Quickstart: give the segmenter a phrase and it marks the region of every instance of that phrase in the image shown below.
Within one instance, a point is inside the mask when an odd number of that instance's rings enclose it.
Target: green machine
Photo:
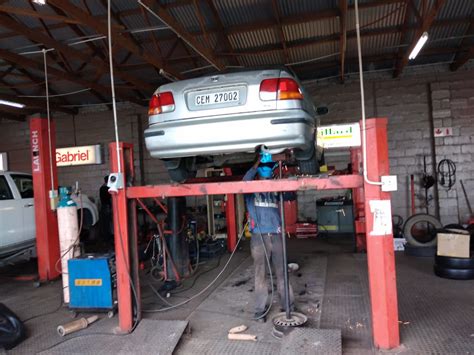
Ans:
[[[317,209],[317,216],[318,230],[323,233],[331,235],[332,234],[354,234],[354,224],[353,205],[352,200],[347,199],[344,197],[337,197],[339,198],[327,199],[320,199],[316,201]]]

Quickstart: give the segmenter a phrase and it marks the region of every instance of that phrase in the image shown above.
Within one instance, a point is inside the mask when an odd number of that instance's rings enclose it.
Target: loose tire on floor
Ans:
[[[404,251],[405,255],[409,256],[422,257],[433,257],[436,255],[437,251],[437,247],[435,246],[415,246],[411,245],[407,243],[406,242]]]
[[[440,221],[433,216],[426,214],[416,214],[407,219],[404,226],[404,235],[408,243],[409,243],[413,246],[423,247],[434,246],[437,244],[436,230],[441,229],[442,225]],[[416,224],[425,222],[433,226],[433,235],[431,239],[425,242],[417,239],[413,234],[413,228]]]
[[[474,279],[474,269],[460,269],[444,268],[438,265],[434,265],[434,273],[439,277],[458,280],[470,280]]]
[[[442,256],[436,255],[435,258],[435,264],[442,268],[459,269],[474,269],[474,257],[468,258],[462,258]]]

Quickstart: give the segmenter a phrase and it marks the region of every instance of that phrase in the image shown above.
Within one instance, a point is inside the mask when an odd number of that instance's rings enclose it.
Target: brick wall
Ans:
[[[392,195],[393,212],[405,218],[410,214],[408,183],[410,174],[416,175],[417,212],[424,212],[424,191],[419,184],[423,165],[423,157],[426,156],[428,171],[431,172],[430,123],[430,106],[436,127],[453,127],[453,136],[436,139],[436,161],[446,158],[452,159],[457,165],[457,178],[463,180],[474,204],[474,171],[474,65],[470,64],[453,73],[443,66],[436,66],[419,69],[407,68],[401,78],[391,79],[391,71],[372,73],[365,76],[366,109],[367,117],[388,117],[389,154],[392,174],[398,175],[398,192]],[[75,117],[61,114],[56,116],[58,147],[101,143],[105,150],[103,165],[59,168],[59,180],[62,185],[73,185],[77,179],[86,194],[97,198],[99,188],[109,169],[107,146],[114,138],[113,119],[111,111],[90,108]],[[317,105],[328,105],[329,113],[321,118],[322,124],[330,124],[359,121],[360,115],[359,83],[356,75],[349,75],[344,85],[333,79],[307,82],[306,86],[312,94]],[[31,171],[29,151],[29,132],[27,123],[2,121],[0,133],[0,152],[7,151],[11,170]],[[146,109],[133,106],[119,106],[120,140],[134,142],[135,150],[137,179],[140,183],[138,154],[139,128],[138,115],[141,115],[143,130],[147,125]],[[443,223],[458,222],[458,214],[464,223],[468,210],[458,181],[450,192],[440,187],[440,210]],[[144,148],[143,168],[145,184],[155,184],[170,181],[160,160],[152,159]],[[298,197],[300,220],[316,220],[316,198],[331,195],[328,191],[300,193]],[[327,163],[343,169],[349,161],[349,155],[332,153],[326,156]],[[331,194],[344,194],[343,190]],[[429,208],[433,214],[433,202]],[[428,103],[431,92],[431,105]]]

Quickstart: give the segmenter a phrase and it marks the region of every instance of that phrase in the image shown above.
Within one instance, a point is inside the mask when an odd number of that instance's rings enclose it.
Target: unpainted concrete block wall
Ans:
[[[405,219],[411,214],[409,182],[411,174],[415,175],[416,213],[426,212],[425,192],[421,185],[424,162],[425,157],[428,173],[432,175],[430,134],[430,115],[432,115],[435,127],[452,127],[452,136],[435,139],[436,153],[436,163],[445,158],[453,160],[457,166],[457,182],[450,191],[439,185],[440,218],[443,224],[467,222],[468,212],[459,181],[463,180],[474,205],[474,186],[474,71],[472,66],[456,72],[450,72],[444,67],[430,67],[419,70],[406,70],[404,75],[397,79],[392,79],[391,72],[376,73],[365,75],[366,117],[388,117],[388,141],[391,174],[398,175],[398,191],[392,194],[392,203],[393,213],[401,215]],[[307,83],[317,105],[328,105],[329,113],[321,118],[322,125],[359,121],[361,116],[359,82],[357,77],[349,77],[345,84],[324,81]],[[429,213],[434,214],[434,201],[430,201],[428,207]],[[314,199],[319,197],[322,192],[312,193]],[[433,196],[433,187],[428,194],[430,200]],[[308,204],[308,197],[302,197],[303,203]]]

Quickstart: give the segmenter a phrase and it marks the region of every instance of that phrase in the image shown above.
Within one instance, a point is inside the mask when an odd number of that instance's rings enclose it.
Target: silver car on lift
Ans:
[[[315,107],[310,97],[296,77],[286,70],[278,69],[226,73],[179,81],[160,86],[151,98],[149,106],[149,128],[144,132],[146,146],[152,157],[163,160],[173,181],[181,182],[195,175],[197,169],[202,167],[219,166],[253,159],[257,146],[266,145],[274,155],[289,149],[303,174],[316,174],[319,170],[318,156],[320,151],[316,148],[316,127],[318,111]],[[325,109],[321,108],[320,113],[324,113]]]

